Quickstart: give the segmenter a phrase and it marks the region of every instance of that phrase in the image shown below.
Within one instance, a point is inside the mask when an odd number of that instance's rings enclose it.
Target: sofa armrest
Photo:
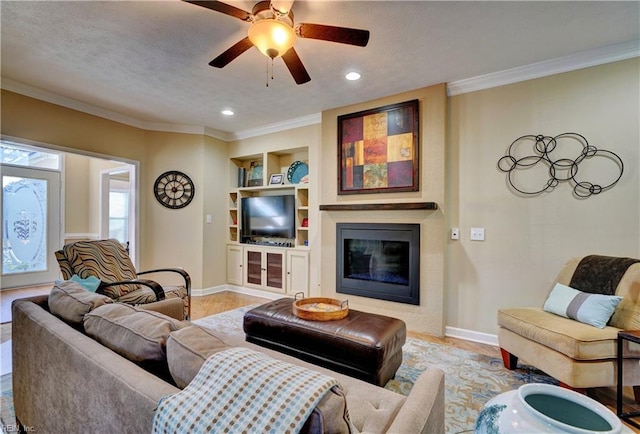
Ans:
[[[444,372],[437,368],[430,368],[419,376],[412,388],[410,393],[402,407],[396,416],[393,423],[387,432],[391,434],[416,433],[445,433],[444,416]]]
[[[92,339],[71,327],[33,302],[24,299],[15,301],[12,306],[13,397],[16,416],[21,423],[37,432],[151,432],[152,419],[159,399],[180,390],[113,352]]]

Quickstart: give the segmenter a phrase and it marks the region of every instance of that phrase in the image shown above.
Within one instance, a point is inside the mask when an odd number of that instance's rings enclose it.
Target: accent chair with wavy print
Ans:
[[[145,304],[173,298],[182,298],[184,305],[184,315],[186,320],[190,318],[190,300],[191,280],[189,275],[185,270],[177,268],[164,268],[137,272],[123,244],[113,238],[105,240],[97,240],[79,241],[67,244],[60,250],[55,252],[63,278],[68,281],[74,274],[83,279],[93,276],[98,278],[101,282],[96,292],[106,295],[118,302],[135,305]],[[156,281],[145,279],[140,279],[139,276],[153,273],[171,273],[181,275],[184,285],[161,285]]]

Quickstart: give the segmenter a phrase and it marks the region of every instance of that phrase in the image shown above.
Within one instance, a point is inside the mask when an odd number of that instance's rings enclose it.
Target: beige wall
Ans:
[[[508,306],[541,305],[562,263],[571,256],[594,253],[640,257],[640,184],[639,77],[640,61],[635,59],[447,98],[442,85],[325,112],[320,124],[238,141],[228,144],[200,135],[148,132],[2,90],[2,133],[59,146],[140,161],[142,266],[183,265],[194,277],[194,288],[207,288],[225,283],[224,244],[226,237],[226,211],[224,207],[231,181],[228,158],[290,147],[309,146],[311,194],[310,201],[311,288],[314,295],[335,296],[334,223],[339,219],[366,221],[377,218],[365,213],[318,212],[318,204],[348,201],[435,201],[442,207],[437,211],[389,212],[385,220],[419,222],[424,230],[421,285],[422,306],[416,307],[391,303],[391,310],[375,300],[349,296],[350,304],[355,308],[404,317],[410,328],[441,335],[443,325],[468,331],[496,334],[496,309]],[[417,98],[421,101],[421,188],[420,192],[377,195],[337,196],[336,121],[338,115]],[[600,195],[581,200],[573,197],[570,186],[562,184],[552,192],[525,198],[511,192],[496,165],[514,139],[527,134],[555,135],[570,131],[585,135],[594,146],[616,152],[624,161],[624,176],[614,188]],[[163,170],[180,169],[192,176],[198,190],[193,204],[179,212],[162,208],[153,198],[152,183]],[[469,229],[477,226],[486,228],[486,242],[468,241]],[[460,241],[448,240],[448,231],[451,226],[460,227]],[[593,164],[587,171],[596,180],[602,169]],[[212,214],[212,225],[205,224],[205,214]]]
[[[640,160],[639,59],[630,60],[461,95],[450,98],[447,168],[447,227],[460,227],[460,241],[447,240],[446,322],[448,326],[493,334],[497,332],[496,313],[499,308],[514,306],[541,306],[560,268],[569,257],[594,253],[598,254],[640,257],[640,184],[638,171]],[[497,169],[497,162],[516,138],[529,134],[557,135],[565,132],[576,132],[586,137],[593,146],[615,152],[624,161],[624,174],[619,183],[604,193],[584,199],[573,198],[571,185],[563,183],[552,191],[531,197],[522,197],[507,189],[505,174]],[[587,181],[604,184],[613,179],[610,175],[611,164],[599,164],[595,158],[580,165],[579,175],[584,174]],[[469,241],[470,227],[486,227],[486,242]],[[546,181],[546,173],[538,171],[525,179],[529,184],[540,185]],[[578,149],[564,142],[557,142],[564,148]]]
[[[65,159],[65,233],[86,234],[90,232],[90,220],[89,216],[90,208],[90,189],[89,183],[90,175],[89,164],[90,160],[87,157],[75,154],[66,154]]]
[[[446,109],[447,105],[446,86],[442,84],[360,104],[323,112],[322,119],[322,146],[320,152],[320,169],[322,180],[320,184],[320,204],[350,203],[427,202],[436,202],[440,208],[435,211],[321,211],[321,238],[320,251],[313,244],[313,250],[321,256],[320,263],[321,275],[319,292],[324,296],[341,299],[347,298],[354,309],[370,311],[403,319],[410,330],[430,333],[439,336],[444,334],[443,308],[444,304],[444,208],[444,182]],[[337,195],[337,116],[347,114],[414,99],[419,99],[420,121],[420,190],[416,192],[373,194]],[[336,239],[335,226],[336,222],[361,222],[416,223],[421,225],[420,292],[420,305],[416,306],[336,293]]]
[[[197,135],[146,131],[94,116],[2,90],[1,131],[3,135],[35,141],[68,151],[86,153],[97,156],[108,156],[140,162],[140,213],[140,248],[139,252],[140,268],[145,269],[167,266],[182,266],[191,274],[194,288],[224,284],[226,265],[218,259],[224,257],[224,244],[207,250],[205,257],[203,231],[204,209],[211,209],[225,200],[226,188],[218,183],[205,183],[203,173],[211,168],[220,167],[219,155],[226,152],[226,145],[222,142]],[[192,204],[182,210],[170,210],[159,205],[153,195],[153,183],[159,174],[167,170],[180,170],[190,175],[196,184],[197,194]],[[90,232],[98,229],[92,224],[91,207],[89,202],[88,215],[71,221],[67,232],[86,224]],[[224,236],[226,228],[224,224],[210,226],[208,230],[214,243]],[[206,261],[208,281],[203,281],[203,268]],[[70,214],[74,208],[70,205],[65,207]],[[73,184],[80,181],[73,179],[66,184]],[[79,173],[83,182],[86,174]],[[81,191],[82,198],[88,193]],[[67,202],[73,198],[67,195]]]
[[[226,249],[227,219],[227,208],[221,204],[227,204],[227,188],[224,175],[228,169],[227,147],[225,142],[209,137],[204,137],[204,152],[203,185],[207,186],[203,191],[203,214],[212,216],[212,223],[208,224],[204,218],[200,220],[205,225],[202,232],[203,244],[203,282],[201,288],[215,287],[226,283]]]

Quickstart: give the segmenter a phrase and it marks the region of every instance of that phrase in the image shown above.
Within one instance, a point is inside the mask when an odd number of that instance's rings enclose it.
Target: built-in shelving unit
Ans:
[[[228,241],[232,243],[239,243],[241,232],[241,199],[250,196],[277,194],[291,194],[295,196],[296,212],[296,235],[292,247],[301,248],[308,245],[309,234],[309,183],[290,184],[287,179],[287,171],[293,162],[298,161],[308,162],[308,147],[299,147],[230,158],[229,184],[232,188],[229,192],[228,225]],[[268,185],[273,174],[283,174],[283,184]],[[239,176],[242,172],[245,176]]]
[[[287,172],[292,163],[299,160],[308,164],[309,152],[307,146],[273,151],[230,158],[229,169],[227,271],[227,283],[244,286],[275,292],[291,294],[302,292],[309,295],[309,249],[308,245],[310,225],[314,224],[311,218],[309,195],[312,186],[306,183],[291,184],[287,179]],[[242,198],[278,194],[293,195],[295,199],[295,238],[290,247],[278,246],[266,246],[241,243],[242,224],[241,219]],[[273,174],[282,174],[283,184],[268,185]],[[245,173],[242,178],[238,173]]]

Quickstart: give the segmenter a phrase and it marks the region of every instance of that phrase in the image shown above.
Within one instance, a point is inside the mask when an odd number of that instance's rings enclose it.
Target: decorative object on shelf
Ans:
[[[308,227],[308,218],[303,218],[301,224],[302,227]]]
[[[238,169],[238,175],[237,186],[240,187],[245,187],[246,181],[246,168],[242,167],[241,167],[239,168]]]
[[[250,163],[250,167],[248,177],[247,186],[250,187],[263,186],[263,167],[261,161],[254,161]]]
[[[585,137],[577,133],[567,132],[553,137],[541,135],[525,135],[514,140],[507,150],[507,154],[498,160],[498,169],[507,173],[507,180],[512,189],[524,195],[538,195],[545,191],[551,191],[562,181],[572,181],[574,185],[574,196],[581,198],[586,198],[594,194],[598,194],[613,187],[622,177],[624,166],[620,157],[612,151],[601,149],[589,144]],[[615,164],[615,180],[604,186],[586,181],[582,181],[577,177],[580,164],[594,157],[604,157],[599,159],[600,162]],[[548,178],[544,186],[539,189],[527,190],[523,187],[516,187],[514,180],[518,171],[541,165],[548,167]],[[560,139],[565,143],[578,143],[582,149],[573,159],[560,156],[554,159],[553,152],[560,153],[558,144]],[[533,154],[518,158],[515,156],[518,145],[525,144],[531,141]]]
[[[518,389],[503,393],[493,398],[486,403],[476,422],[475,434],[499,434],[532,432],[541,433],[592,433],[599,432],[612,434],[622,432],[622,424],[615,414],[603,405],[587,396],[568,389],[553,385],[533,383],[522,385]]]
[[[300,183],[303,177],[307,176],[308,172],[308,165],[301,161],[294,161],[289,167],[287,174],[287,178],[291,184],[296,184]]]
[[[338,195],[365,193],[385,193],[415,191],[419,191],[419,106],[418,99],[346,115],[338,116]]]
[[[195,194],[195,187],[193,181],[185,174],[179,171],[172,170],[165,172],[158,177],[154,184],[154,194],[159,203],[168,208],[173,209],[178,209],[186,207],[192,201]]]
[[[269,181],[269,185],[279,185],[283,184],[284,180],[284,174],[280,173],[278,174],[271,174],[270,177]]]
[[[304,293],[300,292],[294,295],[295,300],[292,305],[292,313],[296,316],[302,319],[314,321],[329,321],[342,319],[348,316],[349,313],[348,300],[341,301],[336,299],[320,297],[310,298],[302,298],[298,299],[298,296],[304,297]]]

